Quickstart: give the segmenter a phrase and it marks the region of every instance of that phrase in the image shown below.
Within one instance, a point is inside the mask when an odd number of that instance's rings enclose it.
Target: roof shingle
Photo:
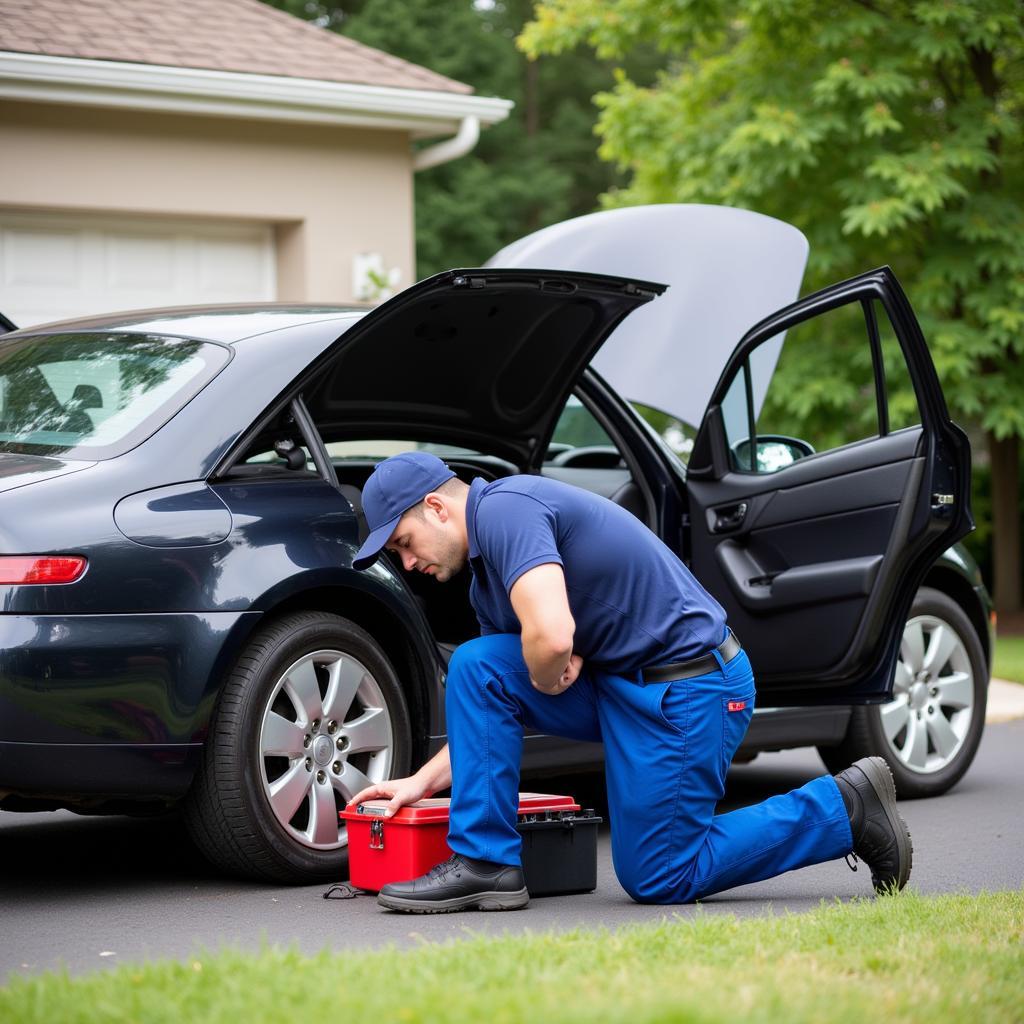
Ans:
[[[0,0],[0,50],[39,54],[305,78],[356,84],[471,94],[472,87],[307,22],[255,0],[129,0]]]

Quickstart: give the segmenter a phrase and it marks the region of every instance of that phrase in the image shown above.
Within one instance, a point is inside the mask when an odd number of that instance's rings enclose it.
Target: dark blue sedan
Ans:
[[[661,284],[584,273],[489,269],[449,272],[418,284],[371,312],[333,308],[181,309],[78,321],[10,333],[0,339],[0,808],[118,811],[180,805],[198,845],[220,866],[257,877],[298,881],[339,874],[346,854],[337,811],[366,784],[409,772],[444,741],[443,680],[449,650],[477,633],[465,578],[440,587],[384,558],[364,574],[350,568],[365,528],[358,496],[377,460],[416,446],[440,453],[463,479],[541,472],[605,494],[636,514],[687,560],[726,608],[755,665],[764,724],[754,727],[746,751],[797,742],[878,747],[902,773],[903,784],[947,788],[966,770],[980,739],[987,679],[987,604],[973,569],[942,553],[970,528],[968,443],[949,419],[921,333],[891,271],[873,271],[782,309],[746,335],[720,377],[686,469],[661,438],[587,363],[620,321],[661,294]],[[917,389],[921,422],[828,452],[757,432],[748,376],[756,348],[779,330],[847,306],[880,310],[890,318]],[[527,739],[525,769],[595,763],[599,751],[536,735]],[[951,613],[911,607],[947,579]],[[853,719],[881,707],[898,711],[857,726]],[[906,676],[915,643],[921,664]]]

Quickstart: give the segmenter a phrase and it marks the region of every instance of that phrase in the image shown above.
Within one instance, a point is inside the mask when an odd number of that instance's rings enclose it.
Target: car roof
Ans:
[[[368,311],[366,307],[307,304],[272,304],[268,303],[177,307],[120,312],[37,325],[23,329],[23,334],[56,333],[91,333],[114,332],[172,335],[232,344],[254,336],[281,329],[332,320],[349,321],[360,317]]]

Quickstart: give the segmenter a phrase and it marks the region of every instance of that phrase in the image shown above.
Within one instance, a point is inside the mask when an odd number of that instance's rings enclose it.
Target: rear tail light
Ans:
[[[0,556],[0,585],[16,585],[61,584],[72,583],[81,577],[85,570],[87,561],[84,557],[69,555],[46,556],[24,555]]]

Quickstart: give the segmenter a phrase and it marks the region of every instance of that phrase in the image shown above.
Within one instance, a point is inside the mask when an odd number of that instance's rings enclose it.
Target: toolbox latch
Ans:
[[[383,821],[377,817],[370,823],[369,844],[369,849],[384,849],[384,838]]]

